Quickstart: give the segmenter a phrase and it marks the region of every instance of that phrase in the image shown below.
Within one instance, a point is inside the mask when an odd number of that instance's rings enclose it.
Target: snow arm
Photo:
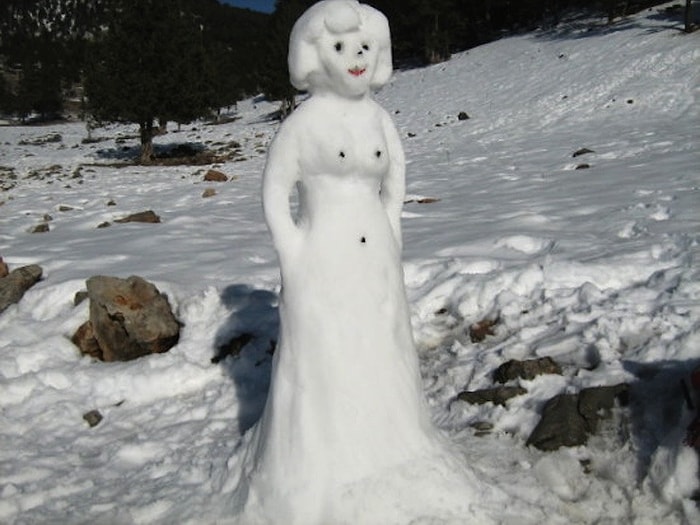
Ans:
[[[401,215],[405,194],[405,156],[398,133],[388,114],[382,114],[382,125],[387,143],[389,163],[389,167],[382,181],[381,188],[381,199],[386,212],[399,248],[402,248]]]
[[[299,229],[294,222],[291,212],[289,197],[299,177],[297,150],[290,134],[283,126],[271,144],[263,174],[262,193],[263,210],[266,223],[271,233],[274,245],[280,258],[285,258],[297,245],[300,235]]]

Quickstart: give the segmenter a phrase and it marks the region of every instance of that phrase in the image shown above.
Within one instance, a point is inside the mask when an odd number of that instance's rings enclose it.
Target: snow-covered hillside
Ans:
[[[661,7],[608,26],[589,20],[503,40],[456,55],[448,63],[400,72],[376,97],[394,117],[406,149],[408,193],[403,218],[406,280],[425,387],[435,421],[458,446],[485,487],[508,495],[510,505],[492,509],[506,523],[697,523],[698,457],[682,440],[691,418],[678,383],[700,363],[700,34],[685,35]],[[88,144],[83,123],[0,129],[0,254],[12,269],[28,264],[41,264],[45,278],[0,316],[0,523],[223,523],[231,511],[229,497],[236,479],[242,435],[260,415],[267,390],[270,342],[277,336],[278,267],[260,207],[260,182],[266,147],[279,125],[266,118],[276,105],[252,99],[238,105],[238,120],[222,125],[195,124],[158,138],[160,144],[191,142],[241,154],[215,167],[233,177],[226,183],[202,182],[207,166],[121,166],[136,143],[134,127],[113,126],[93,132],[106,140]],[[179,344],[167,353],[123,363],[103,363],[81,356],[69,338],[88,317],[88,303],[72,304],[88,277],[96,275],[143,276],[167,294],[183,327]],[[631,384],[631,403],[584,446],[544,453],[525,444],[547,400],[559,393],[624,382]],[[491,386],[493,370],[507,360],[551,356],[565,372],[519,383],[529,392],[500,406],[454,401],[459,392]],[[239,357],[212,364],[217,346],[243,331],[257,335]],[[114,219],[151,208],[161,217],[161,224],[113,224]],[[484,319],[497,320],[493,335],[473,344],[468,326]],[[96,408],[105,419],[91,429],[82,416]],[[367,516],[367,523],[390,523],[391,508],[380,516]],[[50,232],[28,233],[44,221]],[[57,133],[61,141],[36,140]],[[217,191],[211,198],[201,196],[207,187]]]

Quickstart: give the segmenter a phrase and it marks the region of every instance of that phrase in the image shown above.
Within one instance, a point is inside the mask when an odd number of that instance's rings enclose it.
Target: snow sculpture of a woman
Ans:
[[[289,63],[292,85],[312,94],[283,124],[270,147],[263,177],[263,209],[280,261],[282,278],[280,339],[274,357],[270,390],[263,416],[249,436],[245,471],[237,495],[245,509],[245,522],[298,523],[393,523],[427,511],[426,498],[445,512],[444,471],[452,468],[444,457],[442,440],[432,426],[423,396],[402,274],[400,216],[404,195],[404,157],[398,134],[388,114],[370,97],[371,90],[387,83],[392,73],[389,26],[381,12],[352,0],[326,0],[313,5],[297,20],[290,37]],[[463,488],[458,498],[462,518],[468,515],[471,485],[452,483]],[[295,218],[290,207],[290,195],[296,186],[300,200]],[[432,488],[415,487],[420,477],[432,484]]]

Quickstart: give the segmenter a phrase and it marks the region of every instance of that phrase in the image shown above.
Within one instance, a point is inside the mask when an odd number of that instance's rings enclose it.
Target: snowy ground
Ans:
[[[697,523],[700,517],[691,495],[698,489],[698,458],[682,442],[691,414],[683,407],[678,380],[700,363],[700,44],[700,34],[683,35],[677,22],[653,9],[609,27],[570,23],[551,30],[506,39],[457,55],[444,64],[399,73],[377,97],[392,114],[404,139],[408,163],[408,194],[403,218],[406,280],[427,394],[435,420],[459,445],[483,483],[509,493],[513,503],[500,514],[504,523]],[[12,268],[33,263],[43,266],[45,278],[0,316],[0,523],[216,523],[224,519],[242,433],[254,422],[263,406],[269,373],[269,342],[276,338],[278,267],[261,214],[259,189],[265,148],[278,126],[265,118],[275,105],[249,99],[238,106],[239,120],[228,124],[188,126],[158,138],[160,145],[190,141],[221,150],[240,143],[240,157],[215,166],[235,178],[227,183],[203,183],[205,167],[116,167],[126,158],[122,146],[134,147],[133,128],[115,126],[96,130],[103,142],[88,144],[83,123],[0,129],[0,211],[0,254]],[[184,327],[179,344],[169,352],[126,363],[100,363],[79,355],[69,338],[88,317],[88,303],[73,306],[73,296],[95,274],[145,277],[166,293]],[[524,446],[546,400],[558,393],[622,382],[631,383],[634,402],[585,446],[546,453]],[[551,356],[564,366],[565,374],[521,382],[528,392],[502,407],[453,401],[458,392],[490,386],[493,369],[508,359]],[[217,345],[246,330],[258,336],[238,358],[211,364]],[[468,325],[486,318],[499,319],[495,335],[478,344],[469,341]],[[161,215],[162,224],[98,224],[149,209]],[[96,408],[105,418],[91,429],[81,416]],[[49,233],[28,233],[51,215]],[[61,142],[26,143],[59,132]],[[218,194],[203,199],[202,192],[212,186]],[[581,147],[594,151],[573,158]]]

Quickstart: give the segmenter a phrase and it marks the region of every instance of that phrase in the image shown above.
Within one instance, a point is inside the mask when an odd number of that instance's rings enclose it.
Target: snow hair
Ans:
[[[324,33],[335,34],[359,30],[375,41],[378,53],[376,69],[371,79],[370,86],[375,89],[387,83],[393,71],[392,63],[390,29],[387,19],[381,12],[370,6],[360,3],[356,0],[323,0],[313,5],[303,13],[293,26],[290,37],[288,61],[291,82],[294,87],[303,91],[308,90],[317,84],[313,77],[325,74],[316,43]]]

